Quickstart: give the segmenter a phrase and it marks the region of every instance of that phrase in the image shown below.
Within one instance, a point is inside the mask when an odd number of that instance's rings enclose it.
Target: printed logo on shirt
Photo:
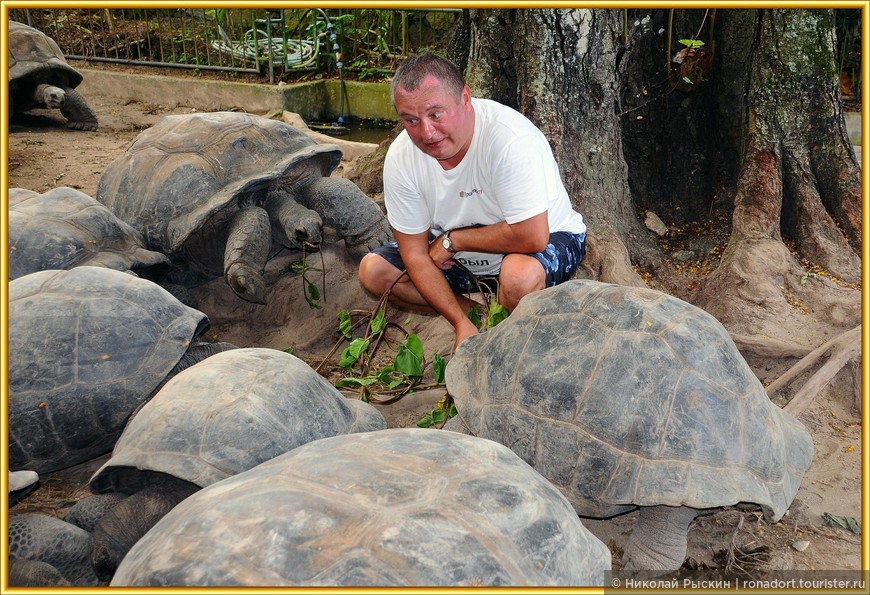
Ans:
[[[479,268],[482,269],[486,269],[491,267],[490,261],[487,259],[478,259],[456,258],[456,260],[465,266],[471,269]]]
[[[469,198],[475,194],[483,194],[483,190],[481,189],[473,189],[469,191],[460,191],[459,193],[459,197],[462,198]]]

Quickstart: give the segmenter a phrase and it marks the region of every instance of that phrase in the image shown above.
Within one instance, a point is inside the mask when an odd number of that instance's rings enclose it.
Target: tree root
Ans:
[[[803,345],[770,337],[764,337],[736,334],[731,334],[732,339],[742,354],[750,353],[756,356],[766,358],[793,358],[806,356],[811,352],[811,348]]]
[[[809,379],[782,409],[797,417],[813,402],[820,392],[837,374],[844,366],[849,365],[854,384],[854,405],[860,412],[861,402],[860,359],[861,351],[861,325],[843,333],[825,343],[808,354],[767,387],[767,395],[771,396],[791,383],[825,357],[828,356],[827,360]]]

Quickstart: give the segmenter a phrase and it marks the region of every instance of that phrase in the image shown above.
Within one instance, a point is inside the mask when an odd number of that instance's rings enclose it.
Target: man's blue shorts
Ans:
[[[555,232],[550,234],[549,242],[544,251],[530,254],[541,263],[544,269],[546,287],[554,286],[569,280],[585,256],[585,233],[576,234],[568,232]],[[451,288],[458,293],[476,293],[480,291],[478,284],[486,285],[485,289],[493,293],[497,293],[498,285],[498,278],[494,276],[479,277],[475,279],[460,267],[455,265],[443,273]],[[396,241],[393,241],[372,251],[401,271],[405,271],[405,266],[400,256]]]

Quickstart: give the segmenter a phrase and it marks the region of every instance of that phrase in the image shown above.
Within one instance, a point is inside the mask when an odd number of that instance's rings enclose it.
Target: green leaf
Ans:
[[[418,336],[411,332],[403,343],[422,361],[424,355],[424,351],[422,343]]]
[[[377,376],[378,380],[386,384],[392,381],[391,374],[393,373],[394,369],[392,365],[387,365],[382,369],[378,372]]]
[[[409,377],[413,378],[422,376],[423,372],[422,365],[422,359],[410,350],[406,345],[402,344],[399,348],[395,358],[394,365],[395,369]]]
[[[370,324],[371,334],[376,335],[381,333],[386,329],[385,312],[385,308],[380,308],[377,313],[377,314]]]
[[[292,354],[295,352],[295,348],[294,347],[290,347],[283,350],[285,353]]]
[[[692,39],[679,39],[679,43],[691,49],[695,49],[699,48],[703,46],[705,42],[700,40]]]
[[[688,84],[692,85],[694,84],[692,80],[689,77],[685,76],[681,78],[683,79],[682,80]]]
[[[351,333],[352,323],[351,317],[349,313],[346,309],[342,309],[338,314],[339,321],[339,325],[338,329],[346,338],[351,339],[352,337]]]
[[[481,315],[482,309],[479,304],[474,304],[466,313],[467,316],[478,329],[481,327]]]
[[[437,383],[443,383],[445,380],[446,360],[439,354],[435,354],[433,361],[433,369],[434,381]]]
[[[343,350],[339,364],[343,368],[347,369],[355,363],[361,354],[365,353],[369,346],[369,341],[359,338],[354,340],[353,340],[349,346]]]
[[[305,259],[298,260],[289,262],[280,272],[281,275],[288,274],[292,276],[298,276],[304,274],[308,270],[319,270],[307,265]]]
[[[827,512],[823,512],[822,517],[823,521],[828,525],[832,527],[838,526],[859,535],[861,534],[861,527],[859,522],[853,517],[848,517],[836,515]]]
[[[307,282],[307,288],[309,303],[319,301],[320,297],[320,292],[316,285],[310,282]]]
[[[494,301],[490,303],[490,305],[487,320],[487,328],[493,328],[509,316],[508,310],[502,305]]]
[[[423,373],[422,365],[423,357],[423,348],[422,343],[416,334],[410,333],[404,341],[400,342],[394,362],[394,369],[412,378],[420,377]]]
[[[341,388],[347,386],[352,386],[356,387],[367,386],[372,384],[378,381],[377,377],[368,376],[363,378],[347,377],[341,379],[335,384],[336,388]]]
[[[451,418],[456,416],[458,412],[455,406],[455,404],[451,404],[449,408],[449,409],[448,413]]]
[[[417,421],[417,426],[423,428],[430,427],[435,424],[439,424],[445,421],[448,417],[446,411],[436,409],[426,414],[424,417]]]

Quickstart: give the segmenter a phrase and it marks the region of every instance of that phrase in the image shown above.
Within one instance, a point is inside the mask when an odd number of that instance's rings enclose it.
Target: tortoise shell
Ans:
[[[299,358],[279,350],[262,348],[240,348],[216,354],[188,368],[169,380],[129,423],[115,446],[112,457],[91,477],[90,486],[93,492],[116,491],[133,492],[147,485],[154,473],[162,473],[204,487],[250,468],[310,441],[343,433],[371,431],[387,428],[385,418],[370,404],[345,397],[333,386]]]
[[[58,187],[42,194],[22,188],[9,188],[9,278],[14,279],[36,271],[52,269],[67,269],[77,266],[102,266],[124,271],[142,269],[161,265],[169,267],[169,260],[165,255],[146,249],[139,233],[90,196],[71,187]]]
[[[70,88],[75,88],[84,80],[81,74],[67,63],[57,43],[39,30],[15,21],[9,21],[7,38],[9,65],[8,77],[11,91],[21,82],[50,82],[58,78],[63,79]]]
[[[65,271],[47,270],[24,276],[9,282],[9,380],[9,469],[27,468],[43,473],[77,464],[111,450],[131,414],[158,388],[196,339],[208,326],[207,315],[184,305],[158,285],[123,272],[100,267],[82,266]]]
[[[743,501],[759,503],[768,519],[778,520],[789,506],[812,459],[814,444],[802,424],[773,404],[722,325],[707,312],[667,294],[649,289],[575,280],[525,296],[511,315],[495,328],[464,341],[446,367],[446,383],[461,418],[471,432],[509,446],[564,492],[581,515],[606,517],[640,506],[664,505],[703,508],[723,506]]]
[[[612,563],[608,548],[585,529],[564,496],[507,448],[491,441],[452,432],[413,428],[399,428],[319,439],[191,495],[158,522],[127,554],[113,577],[112,586],[152,585],[269,586],[285,585],[396,586],[601,585]]]

